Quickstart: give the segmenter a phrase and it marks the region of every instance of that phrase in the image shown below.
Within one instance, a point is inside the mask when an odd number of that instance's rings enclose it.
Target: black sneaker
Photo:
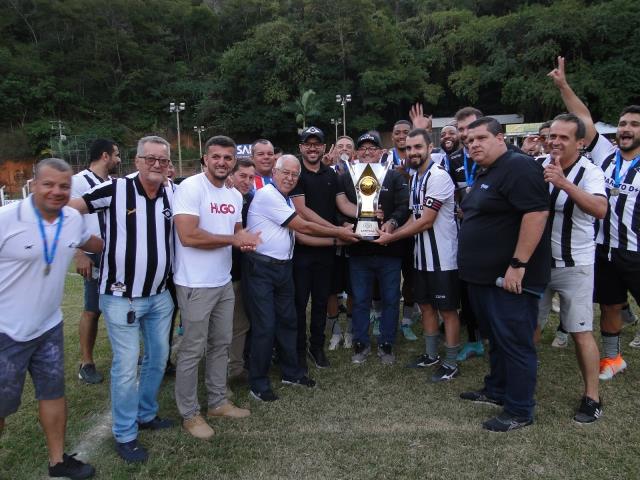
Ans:
[[[95,468],[89,464],[83,462],[75,458],[75,453],[71,455],[63,454],[63,461],[54,465],[48,467],[49,477],[65,477],[73,479],[84,479],[93,477],[95,474]]]
[[[91,363],[92,364],[81,364],[79,369],[78,376],[79,379],[88,384],[100,384],[103,380],[103,375],[98,372],[95,367],[95,364]]]
[[[602,401],[597,402],[589,397],[583,395],[580,405],[576,414],[573,418],[576,422],[581,424],[592,423],[596,421],[603,414]]]
[[[298,379],[286,379],[284,378],[281,380],[282,384],[288,385],[299,386],[304,386],[309,388],[313,388],[316,386],[316,382],[312,379],[305,375]]]
[[[534,422],[532,419],[524,417],[517,417],[504,412],[503,413],[484,422],[482,425],[484,429],[494,432],[506,432],[519,429],[530,425]]]
[[[149,456],[147,450],[143,446],[138,443],[137,438],[129,442],[120,443],[116,442],[116,451],[119,456],[124,460],[130,463],[141,463],[147,460]]]
[[[489,396],[488,396],[484,390],[480,390],[478,391],[469,391],[461,393],[460,396],[461,399],[471,401],[475,403],[492,405],[497,406],[502,406],[503,402],[502,401]]]
[[[139,429],[144,430],[159,430],[174,427],[174,422],[169,419],[163,419],[157,416],[151,420],[147,422],[141,423],[139,421]]]
[[[316,367],[321,369],[324,368],[329,368],[330,364],[323,349],[321,348],[317,349],[309,348],[308,352],[309,356],[314,363]]]
[[[274,393],[272,390],[266,390],[262,392],[255,392],[254,390],[250,390],[250,396],[256,400],[258,401],[265,402],[272,402],[278,400],[278,398]]]
[[[406,365],[407,368],[424,368],[436,365],[440,360],[439,356],[431,357],[427,354],[419,355],[416,360]]]
[[[457,366],[451,367],[443,363],[436,371],[431,377],[431,381],[435,383],[449,381],[458,376],[460,372],[459,368]]]

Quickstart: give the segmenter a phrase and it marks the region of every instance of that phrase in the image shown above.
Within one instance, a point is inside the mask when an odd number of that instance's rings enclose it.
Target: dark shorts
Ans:
[[[18,410],[20,403],[27,370],[31,375],[37,400],[52,400],[64,397],[64,389],[63,326],[62,322],[35,339],[25,342],[16,342],[7,335],[0,333],[0,418],[4,418]]]
[[[87,254],[92,261],[94,262],[92,279],[84,279],[84,311],[98,313],[100,313],[99,304],[99,279],[97,275],[95,275],[96,269],[100,269],[100,255],[96,254]]]
[[[336,255],[334,259],[333,266],[331,293],[334,294],[345,292],[350,296],[352,292],[349,271],[349,265],[348,258],[342,255]]]
[[[597,245],[594,275],[594,302],[606,305],[623,304],[627,302],[628,292],[633,296],[636,302],[640,303],[640,253],[618,249],[611,249],[609,259],[609,249],[601,245]]]
[[[460,301],[458,270],[442,271],[432,272],[415,270],[414,281],[414,299],[416,303],[424,305],[426,304],[431,305],[438,310],[458,310]]]

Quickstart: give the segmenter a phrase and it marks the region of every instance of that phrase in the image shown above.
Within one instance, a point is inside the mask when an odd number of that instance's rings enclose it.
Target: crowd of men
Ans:
[[[382,365],[394,365],[398,330],[410,341],[418,340],[411,326],[415,313],[421,318],[425,349],[408,367],[431,368],[431,382],[450,382],[460,375],[460,363],[489,349],[489,372],[479,390],[460,393],[461,400],[500,406],[502,411],[482,424],[485,429],[504,433],[533,423],[537,372],[536,342],[548,316],[554,294],[558,294],[562,332],[573,338],[584,387],[574,421],[594,423],[604,412],[597,384],[625,370],[619,339],[628,292],[640,301],[640,203],[640,106],[627,106],[620,115],[616,145],[597,133],[588,110],[567,84],[562,57],[550,75],[568,110],[544,125],[539,140],[524,145],[529,155],[506,141],[500,123],[470,106],[457,111],[454,123],[442,129],[438,148],[432,143],[430,119],[418,104],[392,128],[393,149],[385,150],[378,132],[368,131],[355,140],[343,135],[327,152],[324,133],[314,126],[299,134],[299,158],[290,154],[276,156],[271,141],[261,138],[252,144],[252,160],[236,160],[236,144],[228,136],[216,135],[205,143],[202,172],[174,185],[168,141],[152,135],[138,140],[134,174],[112,179],[120,160],[117,144],[106,139],[94,142],[89,168],[75,175],[65,161],[47,158],[36,165],[31,197],[0,210],[0,392],[0,430],[6,417],[17,410],[27,370],[32,376],[49,453],[49,476],[91,477],[95,469],[63,451],[65,422],[61,303],[66,270],[73,257],[85,283],[85,303],[80,325],[81,361],[78,376],[89,384],[103,381],[93,359],[98,317],[103,315],[112,349],[111,380],[112,429],[118,455],[128,462],[146,461],[149,452],[138,441],[138,430],[169,428],[174,422],[159,416],[158,393],[168,362],[176,309],[180,314],[182,336],[177,350],[175,396],[184,431],[202,440],[215,435],[205,417],[245,418],[251,412],[230,402],[229,382],[248,382],[251,398],[265,403],[277,400],[268,372],[277,362],[283,385],[315,388],[308,362],[318,368],[331,367],[325,349],[350,348],[354,365],[368,361],[374,337],[377,355]],[[378,239],[364,242],[356,232],[360,186],[352,174],[354,163],[386,164],[377,205]],[[198,402],[198,368],[204,356],[207,409],[203,415]],[[593,300],[601,306],[602,359],[593,334]],[[347,292],[347,325],[339,324],[339,293]],[[38,304],[25,297],[32,291],[42,292]],[[468,342],[461,346],[461,322],[466,326]],[[640,347],[639,337],[630,346]]]

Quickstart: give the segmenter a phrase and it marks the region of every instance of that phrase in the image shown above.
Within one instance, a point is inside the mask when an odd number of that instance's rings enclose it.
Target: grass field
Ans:
[[[216,435],[211,442],[196,441],[178,427],[162,432],[141,432],[140,439],[152,454],[145,465],[126,465],[115,455],[110,429],[95,429],[109,408],[109,384],[110,348],[102,324],[95,356],[99,369],[107,375],[107,381],[97,386],[84,386],[77,381],[78,353],[77,323],[82,307],[82,284],[79,276],[69,275],[64,305],[69,419],[67,441],[68,453],[82,444],[85,457],[96,466],[99,479],[224,479],[247,478],[377,479],[396,478],[481,479],[565,478],[640,479],[640,426],[638,422],[640,374],[640,351],[626,347],[633,333],[629,328],[622,333],[623,353],[630,368],[611,382],[600,384],[606,413],[596,424],[581,427],[571,420],[582,389],[572,346],[562,351],[550,348],[553,327],[546,331],[541,349],[536,417],[533,427],[503,435],[482,431],[480,423],[498,411],[489,406],[470,405],[458,399],[459,392],[478,387],[487,367],[486,361],[478,358],[462,364],[462,375],[452,383],[437,385],[426,383],[426,372],[402,368],[409,359],[422,352],[423,342],[398,341],[398,363],[392,367],[382,367],[373,354],[364,366],[352,366],[349,351],[329,352],[332,369],[310,372],[320,385],[314,390],[275,386],[280,400],[272,404],[257,404],[249,399],[246,387],[236,391],[235,402],[252,409],[252,416],[243,421],[212,420]],[[0,444],[0,479],[36,479],[46,477],[46,447],[38,424],[32,386],[28,379],[19,413],[9,417]],[[173,394],[173,379],[167,379],[161,390],[161,415],[179,420]],[[201,405],[206,404],[201,387]]]

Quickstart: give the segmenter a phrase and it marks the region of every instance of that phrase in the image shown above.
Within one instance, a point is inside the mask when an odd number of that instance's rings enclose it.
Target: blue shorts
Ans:
[[[64,397],[64,367],[63,326],[62,322],[37,338],[24,342],[18,342],[12,339],[7,334],[0,333],[0,418],[4,418],[18,410],[20,403],[27,370],[31,375],[37,400],[54,400]]]

